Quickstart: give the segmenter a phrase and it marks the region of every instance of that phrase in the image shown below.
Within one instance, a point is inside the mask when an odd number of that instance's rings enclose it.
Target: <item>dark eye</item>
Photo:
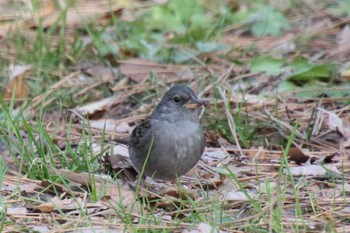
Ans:
[[[181,100],[180,96],[176,95],[174,97],[173,95],[173,100],[175,103],[179,103]]]

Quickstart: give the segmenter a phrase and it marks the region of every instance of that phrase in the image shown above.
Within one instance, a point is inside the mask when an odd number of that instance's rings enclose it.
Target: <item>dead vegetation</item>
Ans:
[[[349,184],[350,166],[349,68],[350,40],[349,18],[329,13],[327,4],[322,5],[312,1],[303,1],[300,9],[291,6],[287,17],[292,27],[277,36],[257,36],[243,24],[227,25],[222,28],[220,40],[194,53],[187,44],[174,46],[171,41],[177,34],[169,31],[160,47],[178,49],[191,58],[191,62],[164,62],[142,58],[138,53],[107,36],[119,33],[114,25],[118,22],[131,22],[137,19],[140,9],[150,9],[160,3],[144,1],[117,2],[103,1],[75,1],[75,5],[65,10],[64,1],[38,1],[38,6],[28,1],[21,1],[14,7],[11,1],[3,1],[0,16],[0,25],[2,80],[0,149],[6,171],[2,177],[1,227],[3,232],[256,232],[350,232]],[[127,143],[129,134],[135,125],[147,116],[162,95],[174,83],[187,84],[196,90],[200,98],[206,101],[206,109],[201,121],[206,132],[207,148],[198,165],[176,183],[162,183],[147,179],[143,188],[139,187],[136,174],[128,162]],[[232,12],[238,11],[240,5],[235,1],[226,1]],[[224,44],[223,49],[216,49],[217,44]]]

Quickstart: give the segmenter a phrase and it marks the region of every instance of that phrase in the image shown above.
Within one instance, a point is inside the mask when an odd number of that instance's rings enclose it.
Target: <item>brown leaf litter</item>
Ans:
[[[127,215],[135,230],[156,229],[166,229],[176,232],[241,232],[253,224],[271,232],[271,218],[278,209],[281,213],[281,226],[285,232],[292,232],[296,226],[305,227],[307,232],[335,231],[339,232],[348,231],[350,182],[349,139],[349,106],[340,105],[338,101],[350,98],[319,98],[299,99],[292,95],[296,92],[281,93],[278,97],[269,91],[275,87],[280,79],[262,74],[250,74],[249,68],[232,65],[232,61],[239,57],[246,61],[263,52],[273,51],[273,57],[284,57],[297,52],[307,56],[318,56],[325,60],[331,58],[339,62],[348,60],[349,47],[346,43],[349,36],[348,19],[333,18],[307,1],[308,6],[317,14],[303,30],[296,30],[279,37],[255,38],[239,29],[229,29],[223,36],[222,41],[238,49],[229,54],[209,54],[198,58],[199,65],[184,65],[164,64],[133,58],[115,61],[120,67],[113,69],[100,65],[90,64],[57,74],[57,82],[48,88],[47,92],[33,98],[31,108],[26,110],[25,117],[31,120],[30,124],[35,125],[35,116],[42,106],[50,106],[59,97],[51,94],[66,87],[77,98],[83,98],[90,93],[93,97],[89,103],[69,109],[68,114],[53,113],[45,115],[46,129],[54,144],[62,151],[69,143],[72,147],[82,144],[82,135],[90,133],[94,156],[98,156],[103,168],[95,174],[91,172],[78,172],[61,167],[59,160],[53,162],[54,167],[49,169],[50,180],[32,180],[18,173],[20,166],[25,173],[31,164],[23,164],[19,152],[0,141],[1,155],[9,168],[1,189],[4,204],[7,208],[6,215],[13,225],[5,225],[4,232],[31,230],[59,232],[67,231],[88,232],[82,224],[89,224],[92,230],[112,230],[129,229],[124,220]],[[128,162],[127,143],[128,136],[134,126],[147,116],[159,97],[156,87],[163,93],[174,82],[189,85],[198,90],[204,90],[198,94],[207,100],[206,114],[212,117],[221,116],[233,138],[228,138],[214,129],[206,129],[207,147],[198,165],[176,183],[166,183],[147,179],[137,194],[131,187],[138,181],[137,175]],[[75,29],[82,26],[80,20],[95,18],[102,25],[111,18],[111,12],[120,18],[122,6],[99,3],[80,4],[76,9],[68,12],[67,25],[70,29],[67,36],[68,44]],[[29,14],[21,19],[18,25],[24,32],[26,41],[33,41],[36,35],[33,29],[40,18],[47,28],[57,19],[58,11],[49,1],[41,10],[38,19]],[[31,67],[14,74],[5,91],[6,98],[26,99],[30,93],[26,83],[31,74]],[[14,137],[5,128],[2,132],[16,144],[22,139],[29,148],[26,131]],[[194,225],[189,218],[194,213],[204,219],[218,220],[215,228],[204,221]],[[237,123],[240,118],[249,119],[243,123],[251,126],[258,125],[253,132],[243,132]],[[110,97],[105,97],[95,89],[105,84],[111,92]],[[255,141],[250,148],[244,147],[243,138],[248,135]],[[298,38],[312,35],[303,48],[299,48]],[[9,28],[0,26],[0,37],[5,38]],[[149,79],[151,72],[158,76],[156,85]],[[288,152],[284,151],[292,134],[295,134]],[[239,90],[247,82],[251,82],[243,95]],[[253,44],[256,48],[251,52],[241,52]],[[220,217],[209,208],[215,206],[220,210]],[[296,219],[296,210],[300,210],[303,219]],[[56,47],[57,38],[47,36]],[[253,200],[261,206],[258,211],[254,209]],[[340,76],[346,80],[348,76],[344,70]],[[258,94],[262,91],[269,93],[263,98]],[[296,16],[294,23],[303,20]],[[205,64],[208,56],[212,62]],[[154,222],[154,216],[162,220]],[[8,20],[17,18],[9,15]],[[35,157],[39,151],[34,150]],[[21,66],[15,65],[13,70]]]

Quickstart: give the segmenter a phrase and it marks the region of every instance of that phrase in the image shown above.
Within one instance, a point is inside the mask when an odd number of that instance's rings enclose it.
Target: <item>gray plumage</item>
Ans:
[[[173,86],[164,96],[161,101],[148,118],[134,129],[131,134],[129,148],[129,157],[134,168],[141,174],[144,163],[145,167],[143,175],[162,180],[170,180],[181,176],[188,172],[199,160],[205,148],[205,139],[199,121],[200,109],[196,108],[203,104],[197,98],[192,89],[186,86]],[[145,162],[149,149],[150,151],[147,162]]]

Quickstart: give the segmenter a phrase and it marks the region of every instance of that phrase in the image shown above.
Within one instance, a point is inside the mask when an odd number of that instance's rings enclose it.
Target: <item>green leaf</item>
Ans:
[[[326,82],[322,82],[315,80],[306,83],[302,86],[299,86],[290,81],[286,80],[285,80],[281,82],[280,83],[277,89],[278,93],[284,93],[289,92],[295,96],[305,99],[321,97],[322,96],[327,96],[331,98],[338,98],[348,96],[350,96],[350,85],[346,85],[341,87],[342,88],[338,88],[335,86],[329,87]]]
[[[229,46],[224,44],[212,42],[198,42],[195,44],[199,52],[208,53],[220,51],[225,49],[229,48]]]
[[[210,168],[215,172],[216,172],[223,175],[231,175],[231,174],[228,170],[227,168],[214,167]]]
[[[349,97],[350,95],[350,89],[349,85],[345,85],[347,86],[341,86],[341,89],[337,89],[337,87],[333,87],[335,88],[331,90],[326,90],[324,94],[330,97],[330,98],[334,98]],[[343,89],[346,88],[347,88],[347,90]]]
[[[278,86],[277,89],[278,92],[281,93],[289,92],[294,91],[298,88],[294,83],[287,80],[283,80],[285,81],[281,81]]]
[[[145,18],[146,23],[147,21],[147,26],[156,30],[166,31],[170,31],[182,34],[186,33],[187,28],[190,26],[192,18],[199,17],[204,21],[203,26],[206,22],[206,20],[203,7],[200,6],[197,1],[177,0],[170,0],[167,4],[163,5],[159,5],[152,8],[151,9],[149,16]]]
[[[115,42],[111,36],[107,34],[102,34],[98,36],[95,36],[94,39],[94,43],[101,57],[104,57],[110,54],[115,55],[113,56],[118,56],[120,48],[119,49],[119,44]]]
[[[281,73],[284,62],[283,61],[279,59],[275,59],[270,57],[266,55],[263,55],[251,61],[251,71],[254,72],[264,72],[269,75],[277,75]]]
[[[336,68],[334,64],[319,64],[321,65],[309,63],[304,59],[298,59],[289,66],[292,70],[293,74],[287,78],[291,81],[300,81],[305,82],[313,80],[320,80],[327,81],[330,79],[332,71]]]
[[[182,49],[178,49],[174,51],[173,56],[173,61],[176,63],[183,63],[187,61],[191,60],[196,57],[199,53],[196,51],[187,49],[186,51]]]
[[[296,58],[289,66],[289,68],[291,68],[293,72],[293,74],[300,74],[307,71],[313,67],[314,65],[309,63],[307,59],[303,58]]]
[[[350,0],[342,0],[338,1],[335,1],[335,6],[332,6],[328,8],[328,11],[332,14],[339,16],[350,16]]]
[[[291,95],[305,99],[311,98],[315,98],[322,95],[325,92],[322,90],[326,88],[325,83],[322,83],[318,81],[313,81],[306,84],[302,86],[298,86],[292,82],[287,80],[283,80],[279,85],[277,89],[279,93],[286,93],[290,91]]]
[[[265,36],[269,35],[276,36],[280,35],[282,32],[282,30],[286,30],[290,28],[289,23],[286,17],[279,11],[268,5],[263,5],[259,4],[257,8],[252,12],[248,18],[248,21],[251,25],[251,30],[253,34],[254,35],[259,37],[261,36]]]

